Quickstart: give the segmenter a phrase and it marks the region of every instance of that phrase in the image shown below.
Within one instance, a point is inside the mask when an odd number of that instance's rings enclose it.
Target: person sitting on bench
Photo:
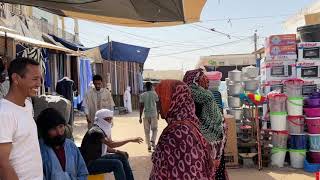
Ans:
[[[139,143],[139,144],[143,142],[143,139],[139,137],[121,141],[113,141],[111,136],[111,132],[113,116],[113,111],[106,109],[102,109],[97,111],[95,116],[95,120],[94,124],[92,128],[88,130],[83,139],[81,146],[81,151],[87,165],[88,169],[90,175],[98,174],[107,173],[113,172],[116,180],[132,180],[134,179],[130,165],[128,159],[128,153],[123,151],[116,150],[115,148],[122,146],[130,142]]]
[[[39,139],[43,166],[44,179],[51,180],[69,180],[73,179],[82,180],[86,180],[88,176],[88,171],[84,160],[77,146],[70,139],[66,139],[65,128],[66,122],[62,115],[56,110],[52,108],[48,108],[41,112],[37,119],[37,123],[39,131],[41,138]]]

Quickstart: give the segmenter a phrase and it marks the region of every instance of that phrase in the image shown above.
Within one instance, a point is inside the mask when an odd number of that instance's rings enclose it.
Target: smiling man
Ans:
[[[40,69],[39,63],[31,59],[23,58],[17,58],[11,62],[8,71],[10,83],[10,88],[8,93],[5,98],[0,100],[0,180],[43,180],[42,162],[41,158],[36,125],[32,115],[33,109],[31,102],[26,98],[36,96],[41,83],[42,75]]]

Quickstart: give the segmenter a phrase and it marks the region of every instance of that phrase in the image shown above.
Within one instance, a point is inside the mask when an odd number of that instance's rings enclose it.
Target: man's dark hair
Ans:
[[[146,90],[148,91],[152,90],[152,83],[150,82],[146,82]]]
[[[21,76],[21,77],[25,77],[24,76],[27,70],[27,66],[30,65],[39,66],[40,64],[36,61],[32,59],[28,58],[17,58],[12,61],[11,62],[8,69],[8,74],[10,82],[11,84],[12,82],[12,75],[15,73]]]
[[[61,124],[66,124],[66,120],[64,118],[60,113],[60,112],[53,108],[47,108],[40,113],[37,119],[37,125],[41,136],[45,136],[51,128],[54,128]]]
[[[102,81],[103,80],[101,75],[94,75],[93,78],[93,82],[96,81]]]

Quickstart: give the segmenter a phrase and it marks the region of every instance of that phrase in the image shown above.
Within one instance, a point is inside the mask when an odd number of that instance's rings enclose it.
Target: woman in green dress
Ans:
[[[193,99],[195,103],[196,107],[196,114],[200,121],[200,130],[203,135],[206,139],[211,145],[213,150],[212,155],[215,160],[216,169],[215,178],[217,180],[227,180],[228,178],[225,168],[224,157],[224,150],[226,139],[226,127],[224,121],[223,116],[219,107],[216,103],[213,96],[212,92],[208,90],[209,81],[202,69],[197,69],[195,70],[187,71],[184,77],[184,82],[188,85],[191,90]]]

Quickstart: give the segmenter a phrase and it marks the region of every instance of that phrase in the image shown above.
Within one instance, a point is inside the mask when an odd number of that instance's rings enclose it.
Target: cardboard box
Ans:
[[[298,77],[296,75],[296,62],[295,60],[281,61],[270,61],[264,60],[260,62],[261,74],[261,81],[268,81],[281,80],[285,80]]]
[[[296,47],[296,34],[282,34],[278,35],[272,35],[267,38],[266,37],[265,47],[276,46],[282,46],[295,45]]]
[[[298,61],[311,60],[319,60],[320,62],[320,42],[302,42],[304,43],[300,43],[297,45],[298,49]]]
[[[236,122],[233,116],[229,115],[224,115],[225,121],[227,125],[228,128],[227,133],[227,140],[224,152],[225,152],[225,158],[226,166],[231,167],[235,167],[239,165],[238,162],[239,157],[238,156],[237,138],[236,127]]]
[[[317,13],[309,14],[305,15],[305,24],[307,25],[311,25],[320,24],[320,14],[319,12]]]
[[[277,80],[273,81],[270,81],[262,82],[261,86],[262,94],[266,96],[269,93],[273,91],[277,90],[282,93],[284,92],[284,83],[283,85],[282,80]]]
[[[267,60],[296,60],[297,58],[297,49],[296,45],[277,46],[272,46],[274,45],[267,47],[266,48],[266,52],[265,50]]]
[[[320,74],[320,61],[314,60],[305,60],[303,61],[298,61],[296,65],[297,73],[297,78],[300,78],[304,80],[311,81],[315,81],[319,80]]]

